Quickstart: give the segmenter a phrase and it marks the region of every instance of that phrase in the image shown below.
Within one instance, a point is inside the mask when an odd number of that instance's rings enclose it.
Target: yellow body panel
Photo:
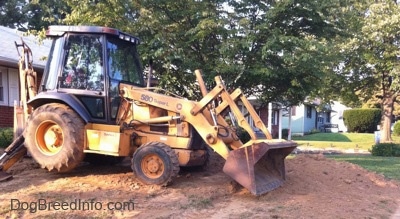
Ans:
[[[85,152],[90,153],[90,152],[118,156],[129,156],[131,151],[130,148],[130,135],[126,133],[120,133],[120,127],[115,125],[91,124],[91,123],[86,126],[86,132],[87,146]]]
[[[167,135],[153,134],[138,132],[136,133],[140,135],[138,136],[135,141],[135,145],[139,147],[140,146],[145,143],[154,141],[159,142],[166,143],[164,144],[168,145],[173,148],[185,149],[189,149],[190,148],[191,138],[185,137],[169,136]]]

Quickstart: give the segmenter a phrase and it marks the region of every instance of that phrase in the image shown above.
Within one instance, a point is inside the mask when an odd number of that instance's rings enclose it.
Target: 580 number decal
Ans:
[[[141,96],[141,100],[149,102],[152,102],[153,101],[153,97],[152,97],[148,95],[142,94]]]

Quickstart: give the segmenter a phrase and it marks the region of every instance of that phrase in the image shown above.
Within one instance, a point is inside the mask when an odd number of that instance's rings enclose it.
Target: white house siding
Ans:
[[[347,132],[347,128],[344,124],[343,117],[343,112],[348,109],[352,109],[351,108],[344,105],[337,101],[333,101],[333,103],[331,106],[332,110],[331,115],[331,124],[338,124],[338,128],[339,132]]]
[[[344,124],[343,119],[343,112],[347,109],[352,109],[342,104],[337,101],[333,101],[333,104],[329,107],[331,107],[331,111],[327,112],[323,112],[317,113],[315,106],[311,105],[311,118],[307,118],[307,105],[295,106],[295,115],[292,114],[292,118],[291,131],[292,135],[303,135],[309,132],[315,128],[321,131],[325,131],[324,124],[338,124],[338,129],[331,129],[330,132],[345,132],[348,130]],[[289,123],[289,116],[287,111],[286,116],[282,117],[282,129],[288,129]],[[318,115],[319,119],[316,118]]]

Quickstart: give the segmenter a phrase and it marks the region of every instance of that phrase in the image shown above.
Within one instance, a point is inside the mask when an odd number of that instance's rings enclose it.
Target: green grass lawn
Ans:
[[[316,133],[311,135],[299,136],[293,136],[292,139],[297,142],[299,146],[310,146],[320,148],[325,148],[334,147],[340,149],[352,149],[356,148],[364,150],[369,150],[375,143],[375,139],[374,134],[364,133]],[[400,142],[400,136],[392,136],[392,139],[396,142]]]
[[[391,179],[400,180],[400,157],[380,157],[368,155],[358,155],[344,154],[342,155],[329,155],[325,157],[330,158],[340,161],[345,161],[359,165],[364,168],[370,171],[382,174],[387,178]]]
[[[307,145],[310,147],[323,148],[334,147],[340,149],[351,149],[357,148],[365,150],[369,150],[375,143],[375,139],[374,134],[358,133],[317,133],[300,137],[301,136],[291,138],[301,146]],[[329,155],[326,157],[341,161],[345,161],[359,165],[368,170],[371,171],[382,174],[389,179],[393,179],[400,180],[400,157],[380,157],[368,155],[346,154],[340,155]],[[391,135],[394,142],[400,143],[400,137]]]

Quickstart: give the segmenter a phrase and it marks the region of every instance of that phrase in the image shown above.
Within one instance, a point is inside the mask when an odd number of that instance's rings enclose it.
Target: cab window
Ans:
[[[66,51],[62,77],[63,79],[60,83],[60,88],[78,89],[83,90],[100,91],[104,91],[104,81],[102,56],[102,37],[99,35],[70,35],[66,44]]]

